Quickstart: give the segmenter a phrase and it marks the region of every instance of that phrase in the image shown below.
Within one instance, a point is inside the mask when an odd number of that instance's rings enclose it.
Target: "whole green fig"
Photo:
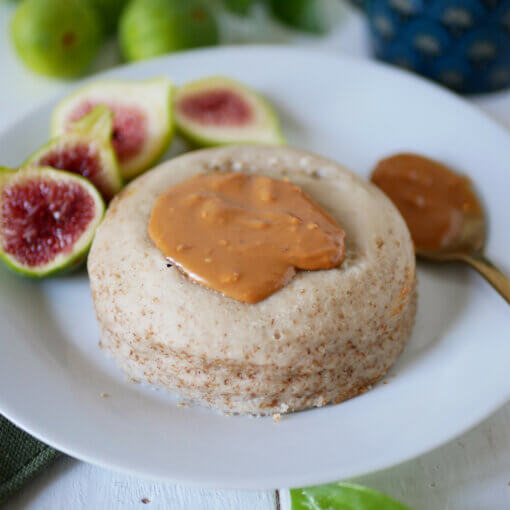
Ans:
[[[207,1],[201,0],[132,0],[123,11],[120,22],[119,33],[121,49],[126,60],[139,60],[175,51],[202,46],[214,45],[218,43],[219,35],[217,23]]]
[[[94,9],[88,2],[81,0],[23,0],[13,16],[11,27],[11,37],[17,53],[29,68],[37,72],[50,76],[67,78],[74,77],[83,73],[87,70],[98,51],[103,38],[100,21]]]

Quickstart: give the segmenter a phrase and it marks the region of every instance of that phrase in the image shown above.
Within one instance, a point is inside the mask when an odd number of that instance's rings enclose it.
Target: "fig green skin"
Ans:
[[[3,250],[0,231],[0,258],[10,270],[19,275],[35,279],[40,279],[52,276],[62,275],[75,270],[85,261],[89,250],[93,240],[93,235],[104,215],[105,211],[105,204],[101,196],[94,186],[87,180],[78,175],[48,167],[41,167],[37,168],[28,166],[22,168],[15,172],[8,172],[0,173],[0,196],[5,185],[8,185],[11,180],[22,180],[40,176],[76,182],[83,186],[92,197],[95,205],[95,216],[88,227],[82,234],[75,244],[78,245],[85,236],[89,237],[86,243],[77,249],[72,250],[67,256],[62,258],[58,263],[50,263],[39,269],[29,267],[21,264]]]
[[[258,3],[258,0],[223,0],[223,3],[226,9],[235,14],[239,15],[244,16],[248,15],[252,8],[253,8],[254,4]]]
[[[100,18],[105,34],[111,34],[116,31],[122,10],[128,2],[127,0],[88,0],[95,9]]]
[[[96,55],[103,39],[101,23],[93,7],[87,2],[83,0],[24,0],[17,9],[11,22],[11,38],[18,55],[31,70],[51,77],[70,78],[83,74],[89,67],[93,59]]]
[[[147,102],[151,102],[154,95],[158,95],[156,89],[164,99],[158,107],[158,114],[161,125],[156,128],[152,126],[153,131],[158,132],[156,147],[149,149],[145,146],[141,153],[144,157],[136,156],[143,160],[135,165],[130,161],[119,164],[120,171],[125,181],[131,180],[155,164],[167,150],[173,138],[175,129],[173,114],[173,97],[175,92],[173,83],[165,77],[158,77],[145,80],[121,80],[113,79],[98,81],[92,81],[72,93],[61,100],[53,111],[50,128],[50,137],[55,137],[65,133],[67,126],[67,116],[76,106],[92,97],[105,95],[109,100],[122,99],[125,94],[130,98],[129,103],[139,107],[141,111],[147,111]],[[132,101],[135,96],[138,101]],[[106,91],[103,95],[103,89]]]
[[[368,488],[356,484],[339,482],[331,484],[299,489],[291,489],[291,510],[298,510],[321,509],[326,510],[336,508],[340,509],[359,510],[410,510],[408,507],[394,500],[383,494]]]
[[[175,120],[178,132],[189,142],[196,148],[222,146],[237,144],[253,145],[262,144],[285,145],[286,143],[277,114],[267,100],[251,89],[238,82],[231,79],[219,76],[207,78],[181,86],[178,90],[176,96],[176,101],[188,92],[188,88],[199,82],[206,84],[210,83],[211,89],[217,88],[218,79],[222,81],[221,88],[224,89],[231,87],[233,93],[248,96],[256,97],[259,107],[262,111],[267,121],[265,128],[271,131],[271,141],[260,141],[247,139],[237,140],[230,140],[212,136],[201,131],[199,126],[188,126],[182,120],[176,108],[174,106],[175,116]],[[206,88],[200,90],[206,92]]]
[[[121,50],[126,61],[134,61],[144,59],[171,52],[197,47],[214,45],[219,43],[219,31],[214,15],[206,0],[132,0],[122,14],[119,27],[119,35]]]
[[[100,162],[102,169],[99,177],[101,181],[101,187],[104,191],[103,200],[108,201],[123,188],[124,182],[119,167],[116,155],[111,142],[113,129],[113,113],[102,105],[98,105],[90,112],[74,124],[72,129],[69,133],[53,138],[44,146],[37,151],[26,161],[24,165],[41,166],[40,162],[46,154],[50,153],[68,144],[82,143],[87,144],[94,143],[98,148]]]
[[[203,148],[225,146],[241,143],[244,145],[260,145],[260,142],[246,140],[241,142],[234,141],[220,140],[207,136],[202,135],[199,131],[189,129],[177,123],[177,128],[182,137],[188,141],[194,148]],[[267,109],[267,114],[271,116],[276,124],[275,129],[275,135],[273,145],[279,145],[283,146],[287,144],[286,139],[281,129],[277,115],[269,104],[265,101]]]
[[[322,15],[320,2],[317,0],[270,0],[270,7],[274,16],[281,22],[292,28],[318,34],[323,33],[327,31],[327,27]]]

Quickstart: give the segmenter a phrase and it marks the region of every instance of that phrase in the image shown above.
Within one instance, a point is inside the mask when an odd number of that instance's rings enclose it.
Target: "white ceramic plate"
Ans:
[[[181,407],[172,395],[128,382],[116,367],[98,348],[98,335],[85,273],[43,282],[27,281],[0,268],[0,412],[30,433],[69,454],[94,463],[138,474],[204,486],[262,488],[308,485],[351,477],[397,464],[440,445],[482,420],[510,397],[510,314],[508,306],[481,278],[465,267],[419,267],[419,312],[413,336],[388,378],[370,391],[343,404],[284,416],[277,425],[269,418],[227,417],[199,407]],[[297,49],[252,47],[197,51],[116,69],[106,75],[121,78],[143,78],[164,74],[180,83],[211,74],[226,74],[245,81],[266,95],[276,106],[291,144],[334,158],[366,176],[378,159],[395,151],[412,150],[435,157],[474,178],[487,207],[491,227],[487,251],[496,261],[509,264],[510,240],[509,186],[510,136],[500,127],[455,96],[413,76],[380,65]],[[0,137],[1,164],[17,165],[47,139],[52,104],[45,105],[12,127]]]

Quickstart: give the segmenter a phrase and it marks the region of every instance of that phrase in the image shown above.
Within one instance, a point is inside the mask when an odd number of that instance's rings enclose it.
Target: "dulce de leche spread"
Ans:
[[[216,172],[208,174],[199,174],[172,187],[159,196],[152,210],[149,225],[149,235],[165,257],[175,264],[192,279],[227,296],[243,302],[255,303],[264,299],[288,283],[298,269],[309,270],[331,269],[343,262],[345,233],[332,217],[324,211],[299,187],[286,180],[276,180],[265,176],[231,172]]]
[[[389,157],[380,161],[372,174],[371,180],[392,200],[406,221],[417,250],[435,250],[443,248],[453,242],[461,235],[466,215],[482,215],[481,207],[468,178],[457,174],[443,164],[419,155],[404,153]]]

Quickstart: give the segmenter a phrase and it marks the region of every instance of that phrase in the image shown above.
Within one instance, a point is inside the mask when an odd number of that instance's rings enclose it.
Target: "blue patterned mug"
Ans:
[[[377,58],[411,70],[428,77],[460,93],[480,93],[510,87],[510,0],[350,0],[355,4],[363,8],[368,19],[373,46]]]

